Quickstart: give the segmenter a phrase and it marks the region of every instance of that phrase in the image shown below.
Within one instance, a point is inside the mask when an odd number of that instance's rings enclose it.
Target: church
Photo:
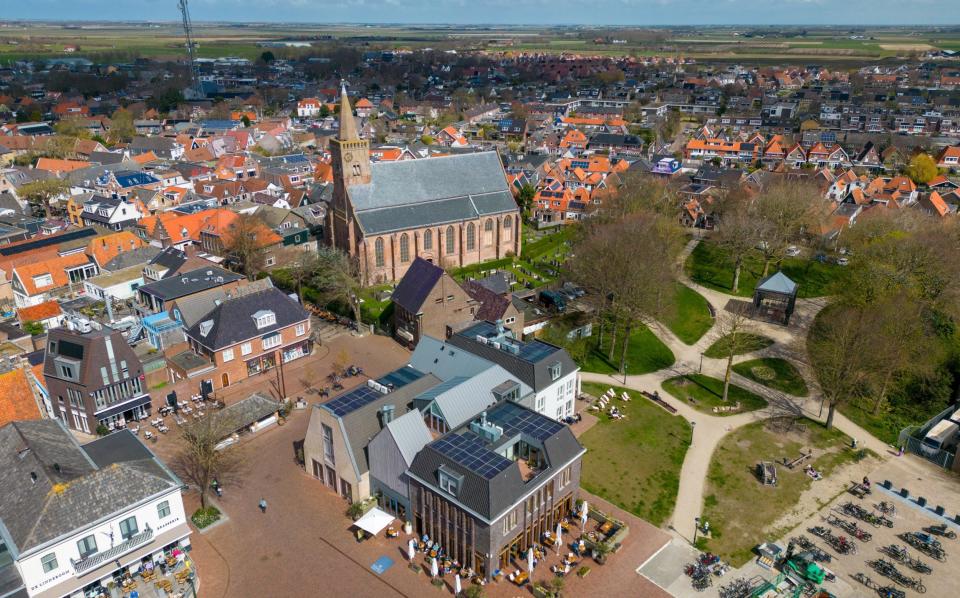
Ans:
[[[443,267],[458,267],[521,254],[520,211],[509,187],[499,155],[493,151],[393,162],[371,162],[368,141],[359,137],[345,88],[341,92],[340,129],[336,139],[330,140],[334,188],[325,234],[327,243],[344,251],[358,260],[363,283],[367,285],[399,281],[417,256]]]

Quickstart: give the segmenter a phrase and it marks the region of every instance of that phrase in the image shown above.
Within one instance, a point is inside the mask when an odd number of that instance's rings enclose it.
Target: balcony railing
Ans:
[[[105,551],[94,554],[86,558],[78,560],[71,559],[71,563],[77,575],[80,575],[107,562],[114,560],[148,542],[152,540],[154,533],[152,529],[147,525],[145,530],[133,536],[121,543]]]

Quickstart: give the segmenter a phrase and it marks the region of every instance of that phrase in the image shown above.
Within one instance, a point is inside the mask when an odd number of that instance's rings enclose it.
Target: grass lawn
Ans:
[[[788,361],[778,358],[763,358],[742,362],[734,365],[733,370],[739,374],[757,383],[795,396],[802,397],[808,395],[808,388],[796,367]]]
[[[807,431],[771,429],[769,421],[751,423],[731,433],[722,440],[714,453],[708,472],[703,517],[710,523],[712,535],[706,542],[706,549],[728,559],[734,567],[739,567],[753,556],[752,549],[762,541],[779,537],[788,530],[770,530],[773,524],[797,505],[801,495],[814,481],[799,467],[792,470],[777,465],[778,485],[763,486],[754,474],[758,461],[780,461],[784,458],[795,459],[802,449],[814,448],[813,466],[827,477],[839,467],[854,460],[855,452],[849,448],[849,438],[835,429],[828,431],[819,423],[803,419]]]
[[[741,402],[741,410],[715,414],[723,416],[760,409],[767,407],[767,401],[762,397],[734,384],[730,385],[727,403],[722,400],[723,388],[723,380],[699,374],[691,374],[672,378],[665,380],[662,384],[663,389],[678,399],[693,406],[697,410],[706,413],[713,414],[713,407],[735,404]],[[691,399],[696,402],[690,404]]]
[[[948,406],[947,401],[909,401],[890,403],[875,416],[872,412],[872,404],[866,399],[846,404],[841,404],[838,410],[855,423],[865,429],[883,442],[894,445],[898,442],[900,431],[909,426],[919,426]]]
[[[706,299],[692,289],[679,283],[675,297],[676,309],[675,317],[667,322],[667,326],[680,340],[688,345],[693,345],[713,326],[713,320]]]
[[[746,335],[741,344],[741,350],[737,351],[734,355],[745,354],[760,350],[775,344],[773,340],[765,336],[746,333],[739,333]],[[728,345],[733,335],[728,335],[718,339],[708,347],[703,356],[711,358],[719,359],[728,357]]]
[[[674,363],[675,358],[671,350],[645,326],[641,325],[631,334],[627,349],[626,370],[628,375],[638,375],[653,372],[668,367]],[[618,338],[614,360],[609,362],[607,357],[610,346],[610,339],[609,332],[605,332],[602,351],[592,350],[588,355],[581,366],[584,371],[600,373],[615,373],[619,371],[620,350],[622,343]],[[599,330],[595,328],[594,335],[598,334]]]
[[[721,248],[713,243],[703,241],[696,246],[686,264],[687,272],[694,282],[723,293],[732,294],[731,288],[733,283],[734,265]],[[831,292],[831,285],[842,271],[842,267],[804,258],[786,258],[778,265],[781,271],[799,285],[798,296],[804,298],[825,296]],[[759,252],[751,252],[745,259],[742,267],[737,296],[745,297],[751,296],[763,272],[763,260]],[[777,264],[771,264],[770,274],[778,269]]]
[[[583,488],[658,526],[672,514],[679,486],[679,474],[686,451],[691,441],[691,426],[684,418],[672,415],[653,403],[628,390],[635,397],[629,402],[617,401],[617,407],[627,416],[625,420],[612,420],[605,416],[593,427],[580,437],[581,443],[588,449],[584,459],[581,482]],[[583,383],[583,390],[597,397],[606,391],[609,385]],[[614,387],[618,395],[625,389]]]

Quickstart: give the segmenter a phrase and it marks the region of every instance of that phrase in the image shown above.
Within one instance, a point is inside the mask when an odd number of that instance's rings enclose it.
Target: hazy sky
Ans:
[[[193,20],[241,21],[411,23],[594,24],[647,25],[692,24],[822,24],[838,25],[859,24],[960,24],[960,0],[189,0]],[[4,0],[0,19],[119,20],[165,21],[179,18],[176,0]]]

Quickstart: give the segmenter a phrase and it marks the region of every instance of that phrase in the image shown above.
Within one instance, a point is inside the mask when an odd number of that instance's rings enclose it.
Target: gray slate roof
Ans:
[[[454,377],[415,398],[415,404],[435,402],[450,429],[455,428],[470,420],[482,411],[497,402],[491,391],[506,381],[516,381],[520,383],[520,396],[526,396],[530,391],[530,387],[521,382],[500,366],[492,365],[488,369],[471,377]]]
[[[21,554],[128,508],[157,494],[177,488],[183,485],[129,432],[119,432],[81,448],[65,428],[55,420],[13,422],[0,429],[0,519],[10,533],[17,552]],[[36,474],[36,482],[32,481],[31,473]]]
[[[113,271],[121,270],[133,266],[146,264],[160,253],[161,249],[154,246],[148,245],[129,251],[124,251],[102,266],[102,270]]]
[[[408,311],[415,314],[420,311],[424,301],[442,276],[444,272],[442,268],[417,256],[392,293],[391,300]]]
[[[482,344],[475,339],[479,335],[490,337],[497,330],[494,324],[487,322],[480,322],[455,334],[449,339],[449,343],[499,365],[538,392],[553,383],[549,371],[550,366],[559,362],[561,366],[561,378],[578,369],[578,367],[565,349],[537,339],[529,342],[514,341],[522,347],[519,355],[495,347],[491,344]]]
[[[512,212],[518,209],[510,190],[498,154],[493,151],[425,159],[388,162],[375,162],[371,164],[372,183],[363,185],[352,185],[348,189],[352,206],[362,229],[369,235],[417,227],[443,224],[478,218],[482,216]]]
[[[432,486],[441,495],[462,505],[490,521],[494,521],[516,505],[521,497],[529,490],[536,487],[545,480],[554,477],[565,464],[583,454],[584,450],[575,437],[568,426],[560,426],[557,431],[542,442],[547,468],[527,483],[522,479],[518,465],[513,463],[488,480],[437,450],[436,445],[440,439],[429,444],[418,453],[408,470],[412,475]],[[439,488],[438,472],[441,466],[464,477],[454,498]],[[514,440],[505,436],[498,441],[497,447],[469,431],[469,424],[459,427],[448,434],[463,434],[475,438],[487,446],[487,450],[494,450]],[[524,408],[505,401],[488,410],[488,420],[496,420],[499,409],[515,410]],[[530,417],[549,419],[542,415],[533,413]]]
[[[251,339],[260,338],[309,318],[308,312],[297,302],[278,289],[272,287],[265,290],[237,297],[224,301],[218,305],[199,321],[186,330],[186,334],[210,349],[217,350]],[[276,320],[275,324],[258,329],[252,314],[262,310],[268,310],[274,312]],[[212,326],[205,336],[201,334],[200,327],[207,321],[213,321]]]
[[[139,287],[139,290],[163,300],[170,300],[196,293],[242,279],[241,275],[211,265],[211,266],[197,269],[170,277]]]

